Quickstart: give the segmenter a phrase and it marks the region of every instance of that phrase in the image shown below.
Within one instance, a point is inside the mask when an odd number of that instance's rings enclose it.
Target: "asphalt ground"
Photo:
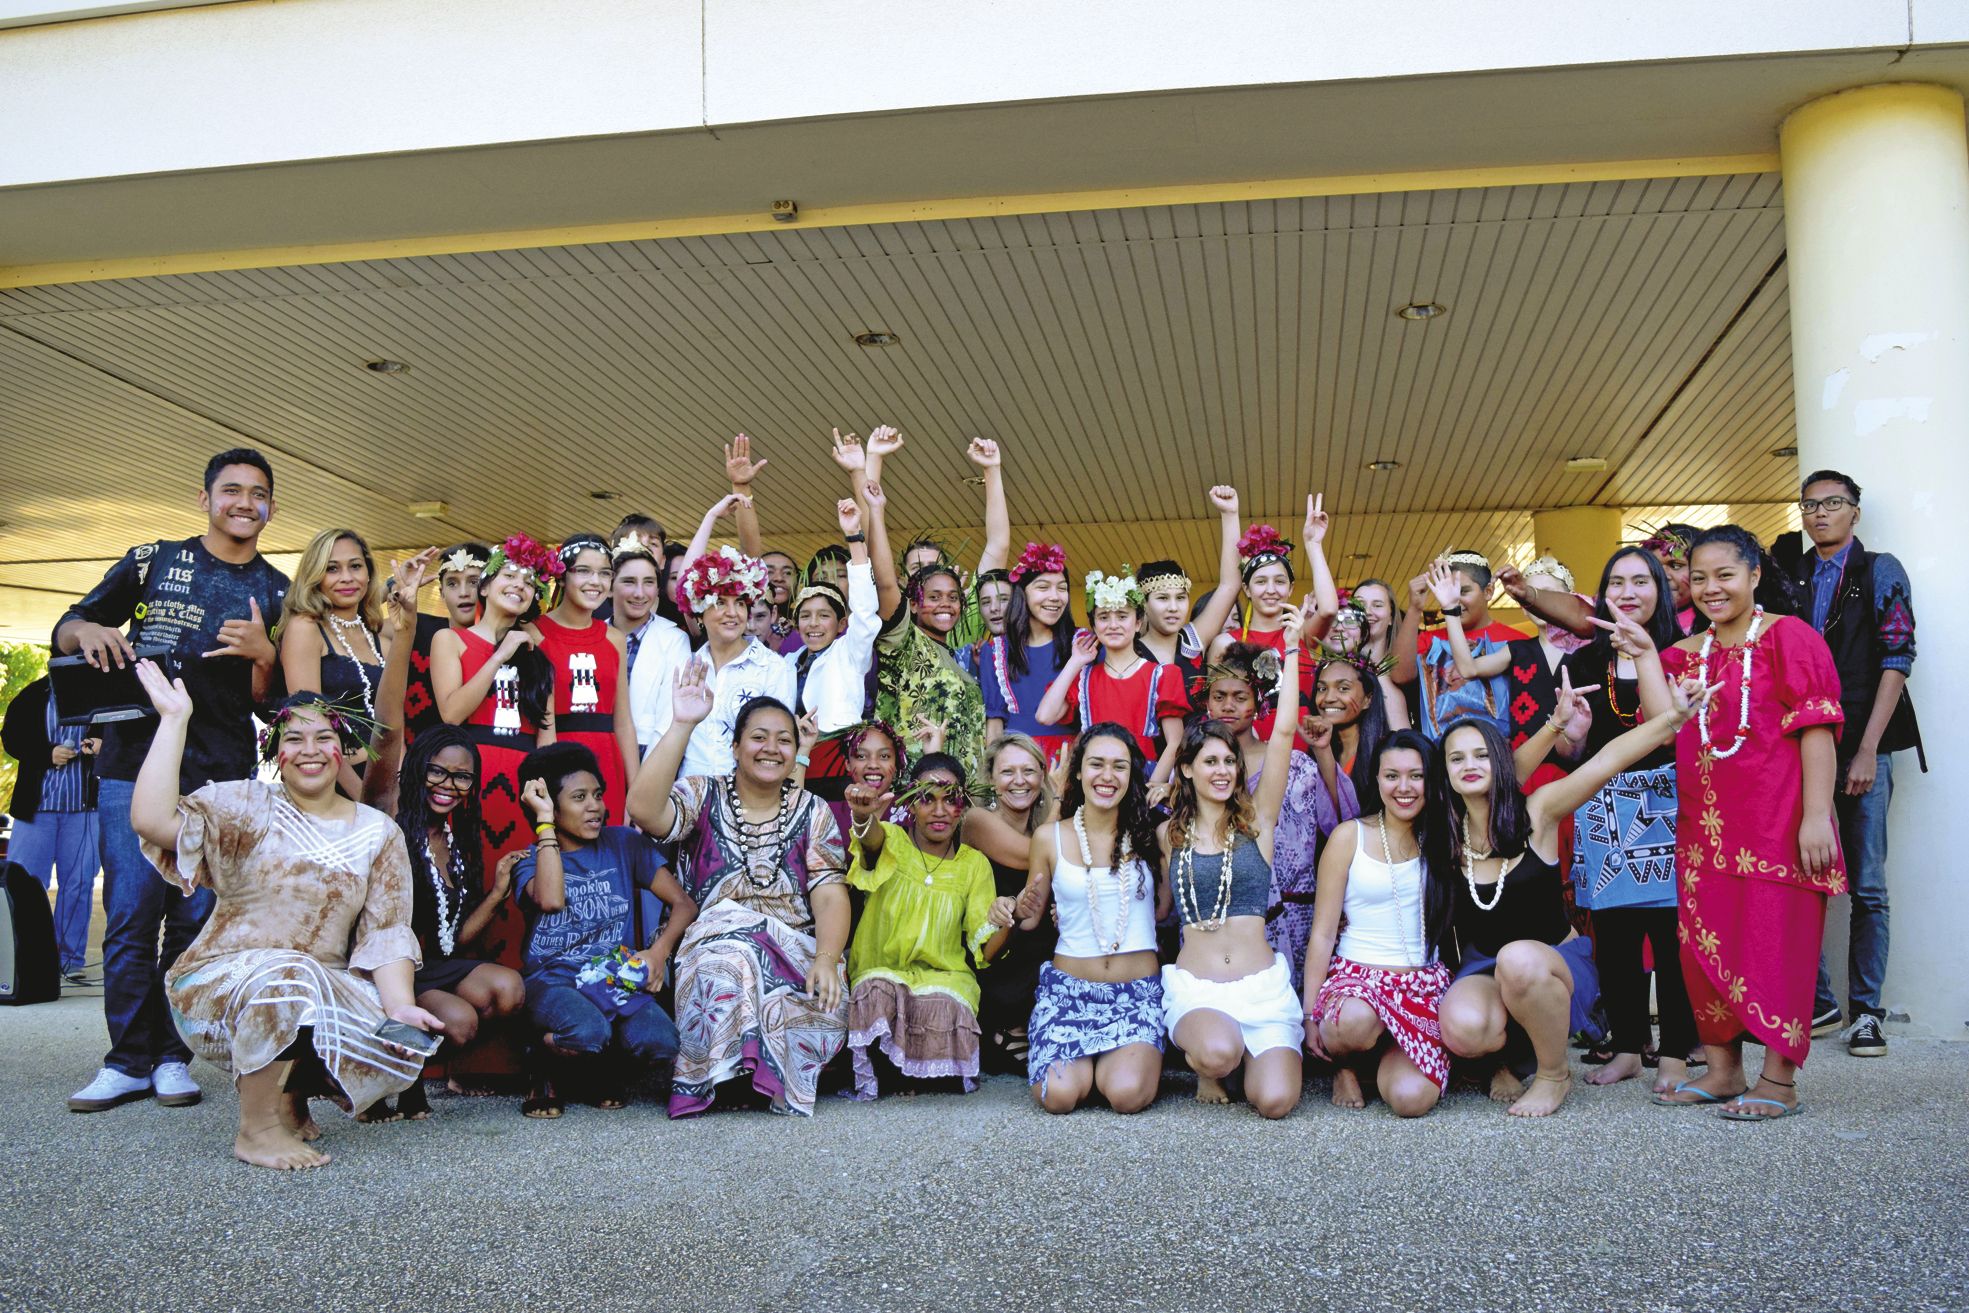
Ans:
[[[1887,1059],[1856,1060],[1828,1042],[1805,1070],[1805,1115],[1774,1124],[1726,1124],[1704,1110],[1653,1107],[1641,1082],[1577,1090],[1554,1119],[1513,1120],[1476,1090],[1458,1090],[1422,1121],[1332,1108],[1317,1078],[1294,1116],[1269,1124],[1243,1106],[1202,1107],[1179,1076],[1147,1112],[1128,1118],[1095,1108],[1056,1118],[1037,1111],[1017,1078],[989,1078],[977,1094],[888,1098],[869,1106],[825,1097],[811,1121],[738,1110],[672,1123],[653,1100],[614,1113],[574,1105],[558,1123],[522,1119],[514,1097],[447,1095],[434,1083],[430,1122],[359,1126],[317,1102],[332,1165],[293,1176],[247,1167],[229,1157],[237,1100],[216,1068],[194,1064],[207,1099],[189,1110],[141,1102],[92,1116],[67,1113],[63,1099],[92,1076],[105,1040],[96,990],[0,1014],[0,1141],[7,1157],[0,1199],[0,1310],[542,1310],[1196,1309],[1257,1308],[1799,1310],[1969,1308],[1968,1045],[1896,1036]]]

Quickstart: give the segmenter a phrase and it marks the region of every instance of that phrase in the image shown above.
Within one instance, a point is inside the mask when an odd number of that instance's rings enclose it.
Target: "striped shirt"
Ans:
[[[64,726],[59,724],[54,697],[48,697],[45,714],[50,747],[64,745],[77,750],[77,754],[66,765],[58,767],[50,765],[43,777],[39,810],[43,812],[80,812],[88,810],[86,800],[86,774],[90,763],[78,752],[87,727],[78,725]]]

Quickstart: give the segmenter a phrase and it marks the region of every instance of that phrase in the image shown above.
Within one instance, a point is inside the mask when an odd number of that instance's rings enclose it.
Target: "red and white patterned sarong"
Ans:
[[[1439,1015],[1440,1002],[1451,981],[1451,973],[1440,961],[1416,970],[1395,970],[1366,965],[1335,956],[1316,999],[1315,1014],[1322,1019],[1338,1011],[1341,999],[1356,998],[1372,1007],[1385,1029],[1412,1063],[1439,1088],[1447,1086],[1448,1060],[1442,1039]]]

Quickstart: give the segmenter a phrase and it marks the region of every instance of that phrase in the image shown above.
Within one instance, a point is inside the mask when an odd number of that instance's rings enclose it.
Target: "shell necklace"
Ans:
[[[1739,719],[1735,737],[1729,747],[1722,749],[1713,748],[1708,715],[1708,697],[1703,699],[1697,713],[1700,743],[1713,759],[1726,759],[1738,752],[1747,740],[1750,721],[1751,683],[1753,650],[1765,616],[1764,608],[1757,604],[1742,644]],[[1705,632],[1699,654],[1701,679],[1707,687],[1711,671],[1709,663],[1716,632],[1713,628]]]
[[[382,665],[384,659],[378,646],[375,636],[361,619],[345,620],[331,612],[327,615],[346,654],[356,667],[363,691],[363,698],[366,714],[373,721],[376,715],[373,686],[368,671],[368,664]],[[349,629],[354,629],[362,635],[374,661],[366,664],[357,655],[348,635]]]
[[[1419,857],[1415,860],[1417,867],[1417,928],[1421,939],[1414,948],[1410,949],[1406,924],[1402,924],[1401,931],[1404,949],[1409,955],[1408,960],[1423,966],[1421,942],[1426,942],[1426,927],[1423,923],[1425,914],[1422,884],[1424,879]],[[1395,894],[1393,878],[1396,862],[1393,857],[1385,822],[1385,809],[1375,815],[1383,854],[1383,860],[1389,871],[1391,894]],[[1395,897],[1396,908],[1400,909],[1398,893]]]
[[[455,841],[450,820],[446,818],[444,829],[448,858],[449,881],[441,873],[426,831],[425,854],[436,903],[438,945],[443,956],[450,957],[456,949],[456,934],[461,925],[453,917],[462,911],[464,878],[466,874],[462,852]],[[455,910],[451,900],[453,887],[458,892],[459,903]]]
[[[1090,925],[1097,933],[1101,917],[1097,872],[1112,872],[1116,882],[1116,906],[1112,937],[1103,941],[1109,953],[1118,953],[1125,938],[1131,902],[1126,885],[1125,869],[1132,861],[1130,839],[1117,827],[1115,860],[1107,867],[1094,867],[1091,844],[1084,819],[1085,807],[1075,812],[1073,822],[1087,870],[1087,899],[1089,907]],[[1134,898],[1139,899],[1143,893],[1141,872],[1137,870]]]
[[[725,802],[733,844],[741,856],[747,881],[757,890],[769,889],[778,879],[785,829],[794,794],[789,782],[782,782],[778,808],[770,821],[754,822],[746,817],[739,798],[735,772],[725,779]]]
[[[1236,830],[1232,830],[1221,857],[1220,878],[1212,915],[1208,919],[1201,915],[1197,898],[1194,865],[1195,826],[1193,822],[1186,829],[1182,846],[1176,856],[1176,887],[1182,902],[1182,911],[1185,924],[1204,931],[1217,931],[1227,922],[1232,888],[1232,863],[1237,837]]]
[[[1484,902],[1479,892],[1480,885],[1476,878],[1475,864],[1477,860],[1491,858],[1495,852],[1476,853],[1470,843],[1467,813],[1460,822],[1460,831],[1463,869],[1472,901],[1480,911],[1488,912],[1494,910],[1502,900],[1507,876],[1522,861],[1523,853],[1507,859],[1500,859],[1500,867],[1493,894],[1489,903]]]

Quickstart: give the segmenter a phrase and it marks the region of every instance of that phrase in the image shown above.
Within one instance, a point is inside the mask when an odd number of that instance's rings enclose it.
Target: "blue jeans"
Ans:
[[[32,820],[16,820],[8,854],[47,890],[52,876],[58,876],[54,923],[61,972],[67,974],[81,971],[85,965],[96,875],[101,866],[98,819],[95,811],[60,812],[40,810]]]
[[[526,984],[526,1002],[531,1020],[543,1032],[553,1033],[557,1047],[580,1054],[597,1055],[609,1050],[647,1067],[675,1057],[679,1046],[678,1032],[670,1016],[655,1002],[648,1003],[628,1017],[606,1015],[598,1006],[569,983],[529,978]]]
[[[190,1062],[191,1054],[172,1022],[164,989],[164,976],[199,931],[215,900],[206,888],[188,896],[166,882],[143,856],[129,818],[134,782],[104,779],[99,786],[98,810],[106,919],[104,942],[104,1009],[111,1045],[103,1064],[133,1078],[145,1078],[160,1062]]]
[[[1877,756],[1877,773],[1872,789],[1857,799],[1839,791],[1834,797],[1842,850],[1847,866],[1851,897],[1848,980],[1849,1020],[1861,1012],[1884,1016],[1881,999],[1889,948],[1889,917],[1886,863],[1888,852],[1888,814],[1892,793],[1892,755],[1884,753]],[[1816,991],[1815,1014],[1829,1012],[1837,1007],[1822,953]],[[1844,774],[1841,770],[1839,785],[1843,790]]]

